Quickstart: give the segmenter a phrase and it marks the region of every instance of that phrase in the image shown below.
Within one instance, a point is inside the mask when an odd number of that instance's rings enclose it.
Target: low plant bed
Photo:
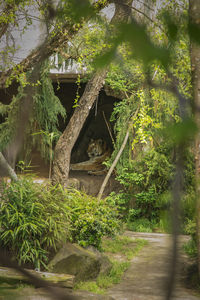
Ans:
[[[106,256],[108,256],[112,263],[112,269],[108,275],[101,275],[94,281],[80,282],[74,286],[74,290],[86,290],[94,293],[101,294],[105,294],[106,290],[114,284],[116,284],[120,282],[123,275],[125,271],[129,268],[132,258],[137,255],[144,246],[148,244],[147,240],[139,239],[132,239],[126,236],[117,236],[114,238],[104,238],[102,242],[102,250]]]

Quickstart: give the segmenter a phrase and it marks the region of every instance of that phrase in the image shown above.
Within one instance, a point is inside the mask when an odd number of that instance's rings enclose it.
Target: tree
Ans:
[[[25,85],[22,98],[20,96],[20,102],[17,119],[18,119],[16,127],[14,130],[13,137],[9,142],[4,151],[5,156],[9,163],[13,166],[15,165],[16,158],[24,141],[25,129],[29,120],[33,105],[35,90],[40,78],[40,68],[42,63],[49,58],[52,54],[57,52],[67,43],[70,38],[76,34],[81,27],[91,16],[91,10],[85,14],[85,18],[78,17],[77,23],[74,24],[73,13],[73,9],[71,12],[72,16],[66,17],[66,12],[70,13],[70,9],[74,7],[70,8],[71,3],[66,2],[66,6],[59,8],[58,6],[56,13],[53,9],[53,17],[52,14],[52,6],[50,1],[44,1],[40,8],[45,16],[45,22],[47,23],[54,18],[55,25],[53,24],[53,29],[50,34],[44,37],[44,42],[22,61],[17,65],[15,65],[11,68],[1,73],[0,84],[1,87],[6,87],[11,83],[13,79],[16,79],[24,85]],[[92,11],[92,16],[96,13],[94,10],[98,11],[106,4],[105,0],[102,5],[101,1],[98,1],[89,7]],[[3,17],[2,24],[2,37],[8,29],[11,22],[9,19],[5,21]],[[28,79],[24,83],[24,76],[21,75],[29,70]],[[20,8],[13,3],[15,13],[17,17],[17,9]],[[24,6],[29,2],[25,1],[19,1]],[[5,9],[7,12],[7,5]],[[63,19],[65,20],[63,25]],[[64,14],[62,11],[63,8]]]
[[[200,277],[200,96],[199,92],[200,88],[200,52],[199,37],[198,40],[191,34],[191,65],[192,69],[193,89],[194,112],[194,116],[196,124],[198,128],[198,132],[196,136],[195,143],[195,158],[196,164],[195,168],[196,174],[196,203],[197,203],[196,207],[197,229],[197,238],[198,260],[198,265],[199,279]],[[190,0],[190,11],[189,9],[190,24],[197,27],[194,28],[194,32],[199,29],[200,23],[199,17],[200,13],[200,1]]]

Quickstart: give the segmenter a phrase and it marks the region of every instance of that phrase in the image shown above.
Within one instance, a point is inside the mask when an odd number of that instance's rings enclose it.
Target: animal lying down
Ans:
[[[72,164],[70,166],[70,170],[88,171],[89,174],[98,175],[106,174],[105,173],[105,167],[102,163],[111,155],[111,151],[107,146],[106,142],[101,139],[93,140],[92,138],[88,146],[87,152],[89,159],[89,160],[83,162]]]

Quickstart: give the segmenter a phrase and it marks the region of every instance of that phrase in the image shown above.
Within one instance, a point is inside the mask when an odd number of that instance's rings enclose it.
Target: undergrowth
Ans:
[[[60,186],[54,186],[34,183],[31,178],[26,177],[10,184],[5,182],[1,187],[0,220],[0,246],[16,258],[19,264],[27,264],[32,267],[37,268],[46,268],[50,254],[58,250],[66,240],[77,243],[85,247],[91,245],[101,249],[101,240],[103,236],[116,234],[120,228],[117,217],[117,211],[115,206],[110,201],[102,200],[97,203],[97,199],[86,194],[73,189],[68,190],[64,189]]]
[[[107,275],[100,274],[96,281],[90,281],[77,283],[75,286],[75,289],[84,290],[99,294],[104,294],[107,288],[111,287],[112,285],[120,282],[123,275],[125,271],[129,268],[130,264],[130,260],[148,243],[146,240],[138,239],[132,239],[128,237],[124,236],[117,236],[111,239],[107,238],[104,238],[102,244],[102,249],[109,257],[119,253],[122,256],[122,260],[120,261],[113,258],[111,260],[112,264],[112,268],[109,274]]]
[[[118,253],[125,255],[128,260],[129,260],[133,257],[142,249],[145,244],[146,246],[148,242],[146,240],[142,239],[134,239],[134,240],[126,236],[117,236],[112,239],[110,239],[108,238],[103,240],[102,247],[103,251],[106,252],[115,254]]]

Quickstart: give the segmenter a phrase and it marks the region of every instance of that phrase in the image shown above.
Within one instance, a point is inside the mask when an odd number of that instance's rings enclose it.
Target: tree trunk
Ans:
[[[195,157],[196,167],[195,165],[196,173],[196,201],[197,231],[197,236],[198,258],[198,265],[199,279],[200,277],[200,47],[197,43],[191,42],[191,56],[192,74],[193,92],[194,106],[195,110],[194,112],[196,124],[198,128],[198,132],[196,136],[195,145]],[[195,24],[199,26],[200,24],[200,1],[194,0],[190,0],[190,7],[189,11],[190,17],[190,21]]]
[[[17,176],[15,172],[8,163],[1,152],[0,153],[0,175],[4,176],[8,176],[10,177],[12,181],[16,181],[18,180]]]
[[[109,68],[105,68],[96,72],[87,84],[84,93],[81,98],[66,128],[63,133],[59,139],[54,152],[53,172],[52,177],[52,183],[55,184],[59,183],[64,186],[67,186],[68,182],[69,171],[71,155],[71,151],[88,116],[91,108],[98,95],[100,90],[103,86],[104,82],[108,69]],[[126,0],[122,1],[117,1],[115,5],[115,13],[112,19],[111,23],[120,22],[127,22],[129,16],[131,12],[131,6],[132,0]]]
[[[129,127],[128,127],[125,137],[118,153],[117,154],[117,155],[110,168],[102,184],[99,192],[97,197],[98,199],[99,200],[100,200],[103,194],[105,188],[112,173],[119,160],[124,149],[128,140],[129,136]]]
[[[103,85],[107,72],[108,71],[104,69],[104,70],[97,72],[90,80],[87,84],[84,93],[81,98],[79,103],[74,112],[66,128],[63,133],[59,139],[54,152],[54,159],[53,168],[52,183],[54,184],[59,183],[65,186],[67,185],[71,154],[71,151],[77,139],[86,119],[88,116],[93,104],[99,93],[99,92]]]

